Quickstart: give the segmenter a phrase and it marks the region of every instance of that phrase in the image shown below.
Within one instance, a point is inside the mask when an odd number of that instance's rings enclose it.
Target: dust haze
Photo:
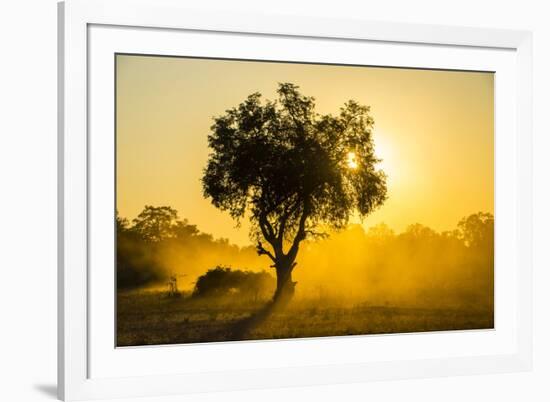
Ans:
[[[295,269],[296,293],[291,304],[258,325],[254,324],[254,339],[301,336],[322,336],[334,334],[378,333],[444,329],[492,328],[493,322],[493,299],[494,219],[490,213],[475,213],[463,219],[448,231],[438,232],[420,224],[411,224],[403,233],[396,233],[384,223],[365,229],[363,225],[354,224],[325,238],[304,243]],[[148,344],[232,340],[232,333],[219,335],[204,330],[205,322],[215,322],[225,328],[242,319],[242,310],[255,312],[270,301],[275,285],[274,270],[266,258],[257,254],[254,246],[240,247],[202,232],[186,220],[175,219],[166,226],[169,230],[156,243],[146,242],[127,219],[118,218],[118,259],[119,345]],[[133,321],[180,314],[185,311],[182,321],[188,327],[201,322],[197,335],[186,334],[184,338],[166,334],[166,327],[161,331],[164,335],[140,334],[132,325]],[[311,319],[311,314],[320,314],[327,322],[303,328],[296,322],[297,332],[287,332],[280,322],[288,323],[288,315]],[[357,317],[344,314],[357,314],[366,321],[359,327],[350,329],[349,321],[357,322]],[[381,321],[395,321],[392,327],[375,327]]]

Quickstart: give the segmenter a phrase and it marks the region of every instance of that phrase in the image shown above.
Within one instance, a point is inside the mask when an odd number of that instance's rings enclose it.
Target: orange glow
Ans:
[[[493,74],[489,73],[273,63],[132,56],[117,56],[117,207],[121,215],[133,219],[146,205],[169,205],[202,230],[241,246],[250,244],[248,221],[244,220],[238,228],[228,214],[219,210],[203,197],[200,179],[208,156],[207,139],[213,116],[218,116],[243,101],[250,93],[259,92],[267,99],[276,99],[277,82],[291,82],[299,85],[303,94],[315,97],[317,112],[337,114],[341,106],[350,99],[369,106],[374,120],[373,138],[376,157],[383,159],[377,166],[387,173],[388,201],[361,223],[367,228],[383,222],[396,231],[403,231],[410,223],[419,222],[440,231],[453,228],[458,220],[476,211],[494,212],[493,172]],[[350,151],[343,162],[350,169],[360,168],[360,163]]]

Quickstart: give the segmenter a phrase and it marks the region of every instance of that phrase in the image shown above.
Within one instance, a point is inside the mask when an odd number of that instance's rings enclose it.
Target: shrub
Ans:
[[[266,297],[266,295],[271,295],[275,286],[275,281],[274,277],[265,271],[257,272],[238,270],[233,270],[229,267],[218,266],[209,270],[197,279],[193,293],[193,297],[201,297],[205,296],[216,297],[241,297],[257,299]]]

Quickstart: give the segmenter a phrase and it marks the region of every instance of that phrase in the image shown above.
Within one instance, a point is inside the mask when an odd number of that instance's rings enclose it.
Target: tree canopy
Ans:
[[[321,222],[340,229],[348,222],[351,213],[355,210],[362,216],[367,215],[386,200],[386,178],[384,173],[376,168],[377,159],[375,155],[372,137],[373,118],[369,115],[370,109],[351,100],[342,107],[338,116],[315,114],[314,98],[301,95],[295,85],[287,83],[278,85],[279,100],[262,103],[260,93],[254,93],[237,107],[227,111],[225,115],[216,118],[207,142],[212,150],[203,178],[204,192],[218,208],[229,211],[235,219],[242,218],[249,207],[253,220],[267,239],[283,235],[291,237],[300,231],[303,237],[313,233],[312,228]],[[348,156],[352,152],[355,156],[356,168],[348,167]]]
[[[322,234],[318,227],[325,226],[332,229],[344,228],[353,212],[365,217],[386,200],[386,175],[375,166],[379,160],[375,155],[372,135],[374,122],[369,108],[351,100],[344,104],[338,115],[321,115],[315,112],[315,99],[301,94],[297,85],[282,82],[277,89],[278,99],[262,101],[261,93],[253,93],[242,103],[214,119],[208,141],[211,151],[202,181],[204,194],[218,208],[228,212],[238,221],[248,213],[252,224],[252,237],[258,241],[258,252],[269,256],[278,268],[291,269],[301,241]],[[271,245],[271,250],[262,244],[262,238]]]

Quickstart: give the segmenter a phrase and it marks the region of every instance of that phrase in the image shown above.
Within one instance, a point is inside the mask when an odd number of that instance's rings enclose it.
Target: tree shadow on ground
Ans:
[[[249,340],[254,339],[250,337],[252,331],[266,321],[274,313],[283,309],[288,305],[288,301],[280,301],[271,301],[257,311],[246,317],[233,323],[229,331],[229,340],[233,341],[242,340]]]

